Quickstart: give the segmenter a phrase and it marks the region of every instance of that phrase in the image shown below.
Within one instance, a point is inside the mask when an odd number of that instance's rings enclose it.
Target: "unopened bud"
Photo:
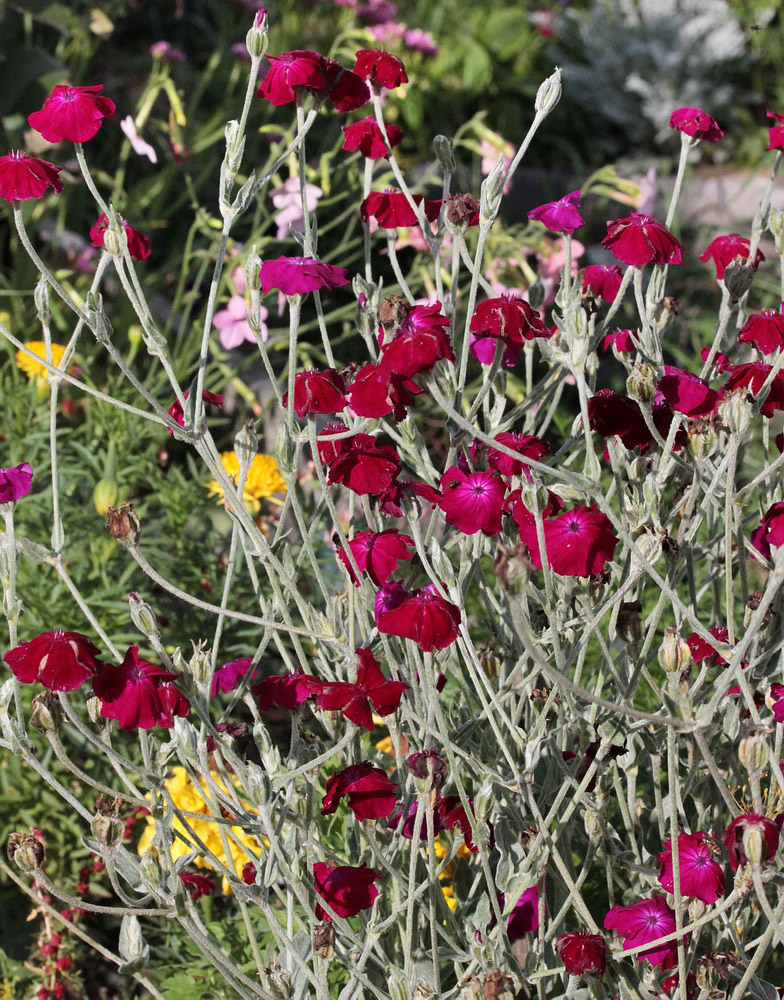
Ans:
[[[640,403],[651,403],[655,398],[657,381],[656,372],[653,366],[646,362],[640,362],[634,366],[627,379],[626,385],[628,396]]]
[[[91,831],[97,840],[102,844],[106,846],[115,846],[123,841],[125,829],[124,823],[120,818],[107,815],[96,815],[91,822]]]
[[[123,962],[119,967],[119,971],[128,974],[138,971],[146,965],[149,960],[150,949],[144,940],[138,918],[134,915],[126,914],[122,919],[119,935],[118,950]]]
[[[161,876],[160,867],[155,856],[155,851],[151,849],[145,852],[142,856],[139,863],[139,869],[142,881],[147,888],[154,891],[160,886]]]
[[[206,685],[211,681],[212,675],[212,661],[211,650],[204,648],[204,644],[201,640],[198,644],[193,644],[193,654],[188,665],[188,671],[198,685]]]
[[[251,418],[245,422],[237,434],[234,441],[234,450],[240,465],[240,470],[247,473],[250,468],[258,452],[258,438],[256,433],[253,419]]]
[[[400,970],[393,969],[388,976],[387,982],[390,998],[390,1000],[411,1000],[411,992],[408,979]]]
[[[492,649],[481,649],[478,653],[479,662],[484,672],[489,679],[493,681],[497,678],[501,667],[502,660]]]
[[[762,831],[758,825],[752,825],[750,824],[745,827],[742,838],[743,852],[751,865],[758,865],[767,859],[767,849]]]
[[[482,785],[474,798],[473,810],[478,823],[486,823],[488,820],[494,795],[494,790],[492,782],[486,780]]]
[[[498,159],[488,175],[482,183],[480,197],[480,221],[489,222],[493,220],[497,213],[504,185],[505,159],[503,155],[499,155]]]
[[[260,270],[262,261],[256,250],[255,244],[250,253],[246,259],[244,267],[246,286],[250,292],[259,291],[261,287],[260,280]]]
[[[456,168],[456,165],[453,153],[451,141],[445,136],[439,134],[433,140],[433,148],[437,159],[442,170],[446,174],[453,174]]]
[[[528,300],[530,305],[533,309],[538,311],[543,304],[546,296],[546,290],[541,279],[537,278],[528,288]]]
[[[31,709],[31,724],[39,731],[45,734],[58,732],[62,724],[63,712],[58,699],[53,692],[46,691],[33,698]]]
[[[669,673],[681,672],[691,665],[692,659],[691,650],[686,641],[682,639],[679,630],[673,627],[666,627],[664,638],[658,652],[658,661],[663,670]]]
[[[137,546],[140,534],[140,521],[134,510],[133,504],[125,503],[117,507],[109,506],[107,513],[107,527],[111,536],[132,546]]]
[[[763,770],[768,760],[769,752],[767,741],[763,733],[759,732],[754,732],[741,739],[738,748],[738,757],[742,765],[751,773],[758,773]]]
[[[226,166],[231,174],[235,174],[239,168],[244,150],[245,141],[240,129],[240,123],[236,120],[230,120],[225,127],[226,153]]]
[[[13,833],[8,837],[7,848],[8,859],[26,873],[35,872],[41,868],[45,860],[45,852],[43,844],[39,842],[33,834],[27,833]]]
[[[41,325],[48,326],[51,319],[51,315],[49,291],[49,285],[42,275],[35,286],[34,297],[34,301],[37,314]]]
[[[750,627],[752,619],[755,613],[759,608],[763,598],[763,593],[760,591],[754,591],[750,596],[744,608],[744,630]],[[760,629],[766,628],[770,621],[772,616],[770,609],[768,609],[763,616]]]
[[[123,230],[121,223],[118,223],[118,227],[116,228],[110,224],[105,230],[103,234],[103,246],[105,251],[114,257],[122,257],[127,243],[127,237]]]
[[[688,444],[690,453],[697,459],[709,458],[715,450],[718,440],[718,436],[715,428],[711,422],[702,420],[692,421],[688,430],[689,438]]]
[[[101,479],[96,485],[94,489],[93,497],[95,508],[98,514],[103,516],[107,514],[110,508],[114,507],[117,501],[118,495],[118,486],[116,482],[110,479]]]
[[[604,835],[605,827],[603,822],[598,813],[592,809],[586,809],[583,816],[583,819],[585,831],[591,843],[595,844],[601,841]]]
[[[745,388],[740,388],[725,395],[718,405],[718,413],[723,423],[731,433],[740,435],[745,432],[750,422],[753,411],[753,404]]]
[[[535,516],[542,513],[545,509],[549,501],[547,490],[543,485],[534,478],[530,480],[524,479],[521,489],[521,501],[528,511]]]
[[[268,43],[267,10],[262,9],[256,12],[253,24],[246,35],[246,45],[248,52],[253,59],[261,59],[267,51]]]
[[[94,696],[90,696],[86,702],[86,707],[88,716],[93,724],[98,725],[104,723],[104,718],[102,715],[102,709],[103,705],[100,699]]]
[[[548,115],[556,106],[560,100],[562,92],[561,74],[562,70],[557,67],[552,75],[543,82],[538,89],[535,101],[535,111],[540,115]]]
[[[134,626],[144,635],[147,637],[159,636],[159,632],[155,615],[151,607],[140,599],[137,594],[132,592],[128,595],[130,615]]]
[[[754,269],[746,263],[742,263],[736,260],[736,262],[729,264],[725,269],[723,282],[729,293],[732,302],[737,302],[747,293],[754,279]]]

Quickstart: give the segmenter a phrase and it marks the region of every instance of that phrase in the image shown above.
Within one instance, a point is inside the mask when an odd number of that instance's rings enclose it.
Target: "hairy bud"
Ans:
[[[132,592],[128,594],[130,616],[135,627],[144,635],[149,638],[159,636],[159,632],[155,615],[151,607],[139,598],[137,594]]]
[[[433,140],[433,149],[442,171],[446,174],[453,174],[456,168],[456,165],[452,149],[452,143],[446,136],[439,134]]]
[[[46,691],[33,698],[31,709],[31,724],[40,732],[45,734],[58,732],[61,727],[63,716],[63,712],[57,697],[53,692]]]
[[[627,379],[626,385],[628,396],[640,403],[650,404],[654,399],[656,394],[656,372],[653,366],[645,362],[640,362],[634,366]]]
[[[690,666],[692,659],[690,647],[682,638],[678,629],[671,627],[666,627],[664,638],[658,652],[658,661],[663,670],[669,673],[681,672]]]
[[[10,861],[26,873],[34,872],[40,870],[45,860],[45,852],[43,844],[31,833],[12,833],[9,837],[7,843],[7,853]]]
[[[740,435],[745,432],[749,424],[753,411],[753,404],[745,388],[740,388],[725,395],[718,406],[718,413],[723,423],[731,433]]]
[[[556,66],[554,73],[543,82],[538,89],[535,101],[535,109],[538,114],[544,116],[548,115],[556,106],[560,100],[562,92],[562,87],[561,78],[562,70]]]
[[[769,750],[766,738],[762,731],[754,731],[741,740],[738,747],[738,757],[742,766],[751,773],[758,773],[762,771],[767,763],[769,755]]]
[[[267,9],[262,9],[257,12],[252,26],[246,34],[246,45],[248,52],[253,59],[261,59],[267,51],[268,43]]]

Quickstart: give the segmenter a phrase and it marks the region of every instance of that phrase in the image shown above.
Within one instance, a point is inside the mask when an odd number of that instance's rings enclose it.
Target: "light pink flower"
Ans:
[[[239,295],[232,295],[225,309],[215,313],[212,323],[214,327],[220,331],[219,337],[221,345],[226,349],[238,348],[244,341],[255,342],[255,336],[247,320],[247,308],[245,298]],[[261,337],[266,343],[268,332],[265,321],[269,312],[262,304],[260,308],[261,328]]]
[[[120,122],[120,128],[128,139],[134,152],[140,156],[146,156],[152,164],[157,164],[157,154],[154,148],[139,136],[133,117],[129,115]]]
[[[277,211],[274,220],[277,226],[277,239],[283,239],[288,237],[290,231],[304,232],[304,222],[300,184],[298,177],[290,177],[281,185],[271,190],[270,194],[273,204]],[[323,193],[322,189],[316,185],[305,183],[305,200],[308,213],[314,212]]]

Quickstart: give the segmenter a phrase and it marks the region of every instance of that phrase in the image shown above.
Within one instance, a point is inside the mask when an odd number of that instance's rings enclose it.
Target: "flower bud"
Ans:
[[[260,270],[262,261],[256,250],[255,243],[251,251],[246,259],[244,267],[246,287],[251,292],[261,290],[260,277]]]
[[[414,779],[417,791],[426,792],[432,789],[438,790],[445,784],[449,770],[447,762],[436,751],[432,750],[410,754],[407,760],[409,771]]]
[[[523,504],[534,516],[544,511],[548,503],[549,499],[546,488],[534,477],[530,481],[525,479],[521,487],[521,500]]]
[[[7,852],[9,859],[24,872],[31,873],[41,869],[45,860],[45,852],[43,844],[31,833],[13,833],[8,837]]]
[[[546,290],[540,278],[537,278],[528,288],[528,299],[529,303],[533,309],[538,311],[543,304],[546,296]]]
[[[89,718],[94,725],[99,725],[104,723],[105,721],[101,713],[102,707],[102,702],[96,696],[90,696],[86,702],[86,706]]]
[[[758,865],[767,859],[767,852],[764,837],[761,829],[755,825],[748,825],[744,830],[742,838],[742,844],[743,850],[749,863],[753,865]]]
[[[689,438],[688,443],[689,451],[695,459],[702,459],[710,457],[714,452],[719,439],[712,422],[701,420],[691,421],[688,431]]]
[[[682,639],[679,630],[673,627],[666,627],[664,638],[658,652],[658,661],[663,670],[669,673],[681,672],[690,666],[692,659],[691,650],[686,641]]]
[[[653,366],[645,362],[635,364],[627,379],[626,385],[628,396],[640,403],[650,403],[654,400],[656,393],[656,372]]]
[[[230,120],[225,127],[226,153],[225,162],[230,174],[235,174],[239,168],[244,150],[245,142],[240,130],[240,123],[236,120]],[[228,179],[224,179],[224,184],[232,182]]]
[[[51,319],[51,314],[49,292],[49,286],[42,275],[34,288],[34,300],[35,306],[39,320],[42,326],[49,326]]]
[[[456,168],[456,165],[453,153],[451,141],[445,136],[440,134],[433,138],[433,148],[437,159],[442,170],[446,174],[453,174]]]
[[[0,715],[6,715],[10,705],[13,700],[15,683],[15,678],[11,677],[0,686]]]
[[[261,59],[267,51],[268,41],[267,10],[262,8],[257,12],[252,26],[246,34],[246,47],[252,59]]]
[[[410,1000],[412,994],[407,978],[400,970],[392,969],[387,980],[390,1000]]]
[[[755,269],[747,264],[735,262],[728,265],[725,269],[723,280],[725,286],[730,295],[731,302],[736,302],[740,300],[750,288],[754,278]]]
[[[130,615],[134,626],[144,635],[149,638],[158,637],[159,633],[155,616],[151,607],[140,599],[137,594],[132,592],[128,594]]]
[[[34,697],[31,707],[31,724],[39,731],[45,734],[58,732],[61,727],[63,716],[63,712],[57,697],[53,692],[46,691]]]
[[[535,111],[540,115],[544,116],[549,114],[556,106],[560,100],[562,91],[561,75],[562,70],[556,66],[554,73],[543,82],[538,89],[535,101]]]
[[[488,821],[494,796],[494,789],[492,781],[486,780],[482,785],[474,798],[473,809],[478,824],[484,824]]]
[[[718,413],[723,423],[731,433],[740,435],[746,431],[753,412],[753,404],[745,388],[740,388],[725,395],[718,405]]]
[[[142,854],[139,864],[139,870],[143,884],[149,889],[154,891],[159,888],[161,879],[160,867],[155,856],[157,852],[151,849]]]
[[[197,644],[193,644],[193,654],[188,665],[188,671],[198,685],[206,685],[210,683],[212,678],[212,658],[211,651],[205,648],[203,639]]]
[[[583,815],[583,819],[585,831],[591,843],[595,844],[600,842],[604,836],[605,829],[603,821],[597,812],[592,809],[586,809]]]
[[[760,731],[754,731],[741,740],[738,747],[738,756],[741,764],[751,773],[760,773],[764,768],[769,758],[769,748],[764,734]]]
[[[234,450],[240,465],[241,472],[247,474],[258,452],[258,439],[255,429],[255,421],[251,418],[245,422],[237,434],[234,441]]]
[[[124,822],[118,817],[109,815],[96,815],[92,820],[90,825],[91,831],[97,840],[102,844],[106,846],[115,846],[119,844],[123,841],[125,828]]]
[[[480,222],[488,223],[494,219],[497,213],[504,185],[505,160],[503,155],[499,155],[498,159],[488,175],[482,183],[480,195]]]
[[[122,919],[119,935],[118,950],[123,962],[119,967],[119,971],[128,974],[138,971],[148,963],[150,950],[148,945],[144,940],[138,918],[134,915],[125,914]]]
[[[123,541],[134,548],[138,544],[140,533],[140,521],[134,510],[133,504],[124,503],[117,507],[109,506],[107,513],[107,527],[112,537]]]
[[[118,230],[109,226],[104,232],[104,239],[103,246],[105,251],[114,257],[122,257],[125,247],[127,243],[127,239],[122,229]]]
[[[95,508],[98,514],[103,516],[107,514],[110,508],[114,507],[117,501],[118,495],[118,487],[117,483],[110,479],[101,479],[96,485],[94,489],[93,497]]]

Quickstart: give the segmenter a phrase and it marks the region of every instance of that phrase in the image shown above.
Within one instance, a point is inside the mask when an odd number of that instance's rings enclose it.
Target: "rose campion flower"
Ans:
[[[613,906],[605,917],[604,927],[608,929],[616,929],[623,938],[625,948],[633,948],[651,942],[676,931],[675,915],[662,895],[655,894],[651,897],[640,901],[630,906]],[[663,970],[674,966],[677,960],[676,942],[673,940],[637,953],[635,957],[639,961],[647,959],[653,967],[661,966]]]
[[[676,109],[672,114],[670,120],[670,128],[678,131],[691,137],[715,143],[724,137],[724,133],[714,118],[699,108],[687,107]]]
[[[538,929],[541,917],[541,903],[539,899],[539,889],[537,885],[532,885],[522,894],[509,915],[507,922],[507,937],[511,943],[522,939],[527,933],[535,933]]]
[[[417,643],[424,653],[445,648],[457,639],[461,616],[459,608],[439,595],[433,583],[416,591],[406,600],[395,608],[384,612],[377,617],[377,626],[380,632],[409,639]]]
[[[603,339],[601,346],[602,353],[606,353],[611,349],[618,353],[630,353],[637,349],[633,338],[636,331],[629,329],[617,329],[607,334]]]
[[[277,239],[281,240],[287,238],[291,232],[304,232],[304,220],[301,189],[299,177],[295,176],[289,178],[280,185],[270,190],[270,198],[276,210],[274,220],[277,226]],[[323,192],[321,188],[313,184],[305,183],[305,206],[308,213],[314,213]]]
[[[577,190],[566,195],[560,200],[544,204],[528,212],[528,219],[539,221],[551,232],[573,234],[576,229],[584,226],[584,220],[580,212],[580,205],[581,191]]]
[[[522,500],[522,489],[517,489],[508,495],[504,504],[504,511],[511,514],[521,532],[525,526],[535,525],[535,516],[525,505]],[[564,509],[564,504],[561,498],[547,489],[547,502],[542,512],[542,517],[546,519],[552,517]]]
[[[770,684],[769,702],[775,721],[779,723],[784,723],[784,684],[774,683]]]
[[[389,157],[389,150],[379,127],[374,117],[370,116],[362,120],[342,127],[344,135],[343,150],[352,152],[358,150],[363,157],[374,160]],[[404,137],[402,130],[391,124],[386,124],[386,130],[391,149],[400,144]]]
[[[278,289],[287,296],[325,289],[334,289],[350,283],[346,275],[346,269],[329,265],[310,257],[291,257],[281,256],[275,259],[263,261],[260,270],[260,277],[263,294],[267,294],[273,289]]]
[[[342,376],[333,368],[327,368],[321,371],[313,370],[298,373],[294,380],[293,408],[299,417],[303,418],[310,414],[334,414],[344,409],[346,405],[345,386]],[[288,393],[285,393],[281,402],[284,408],[288,405]]]
[[[59,175],[61,168],[47,161],[32,157],[20,151],[8,153],[0,158],[0,197],[9,202],[41,198],[49,187],[57,194],[64,190]]]
[[[729,393],[741,387],[746,389],[755,396],[760,392],[772,369],[771,365],[760,362],[753,362],[737,365],[727,365],[725,370],[730,373],[724,387],[725,393]],[[775,376],[769,388],[767,397],[761,407],[760,412],[762,416],[770,418],[777,410],[784,410],[784,372],[780,371]]]
[[[271,675],[263,679],[261,683],[252,687],[251,693],[257,700],[259,707],[262,711],[269,711],[275,708],[280,708],[290,711],[298,710],[306,700],[317,695],[324,683],[320,678],[298,670],[280,675]]]
[[[371,581],[377,586],[382,586],[397,569],[400,562],[410,560],[414,553],[408,549],[413,547],[413,540],[409,535],[401,534],[395,529],[386,529],[380,532],[358,532],[349,542],[349,546],[359,569],[367,574]],[[356,586],[360,586],[360,582],[356,577],[346,552],[342,548],[337,551],[338,557],[345,566]]]
[[[326,89],[322,97],[327,97],[337,112],[344,113],[353,111],[367,103],[371,97],[370,90],[362,78],[354,72],[346,69],[334,60],[324,58],[323,63],[327,82]]]
[[[394,517],[405,517],[404,502],[407,501],[411,504],[416,504],[421,511],[422,507],[421,501],[435,506],[441,498],[441,493],[427,484],[421,482],[396,480],[386,492],[378,498],[379,509],[385,514]]]
[[[349,721],[370,731],[374,728],[371,706],[382,718],[398,711],[402,697],[409,685],[401,681],[390,681],[383,675],[379,663],[368,648],[358,648],[356,652],[358,659],[357,677],[355,682],[324,682],[316,697],[318,707],[328,711],[341,711]]]
[[[729,853],[732,872],[736,871],[740,865],[751,863],[765,865],[774,859],[778,847],[780,832],[778,826],[769,818],[752,813],[744,813],[734,819],[728,826],[724,834],[724,843]]]
[[[664,365],[665,374],[658,380],[657,387],[674,411],[690,417],[706,417],[714,413],[720,397],[718,391],[710,388],[705,381],[692,373],[669,365]]]
[[[388,581],[382,585],[375,598],[375,603],[374,607],[376,619],[385,612],[398,607],[412,595],[410,594],[399,581]]]
[[[400,835],[409,840],[413,839],[418,811],[418,805],[415,800],[408,808],[403,819],[403,810],[401,806],[391,815],[387,825],[389,829],[399,829]],[[444,830],[440,807],[442,799],[437,795],[433,815],[433,831],[435,837]],[[424,816],[420,827],[419,837],[420,841],[426,841],[428,837],[427,820]]]
[[[181,427],[185,428],[184,412],[179,400],[176,400],[168,410],[169,416]],[[207,390],[203,390],[202,395],[203,402],[216,406],[221,410],[223,407],[223,395],[213,393]],[[190,393],[187,391],[183,394],[186,401],[189,397]],[[173,432],[169,428],[169,435],[173,437]]]
[[[608,302],[614,302],[621,285],[623,276],[620,268],[616,265],[589,265],[583,270],[582,294],[591,294]]]
[[[441,313],[441,301],[426,305],[417,305],[409,309],[397,328],[391,331],[383,330],[379,369],[384,374],[393,374],[409,378],[418,374],[431,371],[438,360],[455,361],[454,349],[446,329],[451,321]]]
[[[102,665],[99,659],[101,651],[83,634],[59,629],[41,634],[32,640],[19,643],[15,648],[8,651],[3,657],[16,678],[23,683],[40,683],[49,690],[66,692],[76,689],[93,676]]]
[[[511,367],[517,363],[525,341],[540,337],[550,338],[551,332],[539,315],[528,303],[513,294],[504,294],[497,298],[485,300],[477,306],[469,326],[471,336],[470,349],[473,356],[483,364],[491,364],[495,357],[498,341],[504,344],[502,363],[507,367]]]
[[[164,682],[175,680],[178,675],[139,658],[139,646],[131,646],[127,651],[123,662],[118,666],[111,664],[102,664],[93,679],[92,685],[94,694],[101,702],[101,717],[109,719],[116,719],[122,729],[149,729],[154,727],[171,728],[173,724],[172,706],[177,710],[173,714],[185,716],[189,707],[187,701],[177,692],[181,699],[173,698],[170,694],[162,695],[160,690]]]
[[[547,556],[551,570],[558,575],[586,577],[599,573],[607,562],[612,560],[619,538],[614,535],[611,522],[595,505],[572,508],[544,521],[543,526]],[[535,523],[522,525],[520,538],[527,546],[535,568],[541,568],[542,564]]]
[[[497,472],[478,472],[466,474],[458,466],[452,466],[444,472],[441,478],[442,499],[438,502],[447,522],[464,534],[470,535],[481,531],[488,536],[498,535],[502,528],[502,511],[505,494],[505,484]]]
[[[713,259],[716,269],[716,277],[720,282],[724,277],[726,267],[735,262],[747,263],[750,251],[750,240],[734,233],[715,238],[708,246],[699,258],[704,264]],[[752,267],[755,272],[766,257],[757,249]]]
[[[713,904],[724,894],[726,886],[721,864],[715,860],[710,839],[703,831],[692,834],[686,833],[679,834],[678,841],[680,880],[680,888],[682,895],[695,897],[707,904]],[[672,839],[665,842],[663,851],[657,855],[660,866],[658,881],[667,892],[674,893]]]
[[[403,41],[407,48],[417,51],[426,56],[433,56],[437,55],[440,49],[432,34],[426,31],[419,29],[407,29],[403,35]]]
[[[345,918],[354,916],[361,911],[372,907],[379,893],[374,883],[382,877],[382,873],[366,866],[332,866],[322,862],[318,862],[313,865],[313,875],[316,891],[338,917]],[[317,903],[316,916],[318,920],[332,920],[332,917]]]
[[[222,346],[227,350],[235,349],[246,341],[256,343],[256,338],[247,318],[247,305],[245,299],[242,295],[236,294],[231,296],[227,304],[226,308],[215,313],[212,320],[212,326],[219,330],[219,339]],[[269,335],[265,322],[269,311],[262,305],[259,312],[260,322],[260,336],[265,343]]]
[[[510,432],[500,432],[494,436],[493,440],[511,450],[520,454],[521,459],[516,459],[497,449],[487,446],[487,462],[491,469],[495,469],[503,476],[509,477],[524,474],[530,481],[531,473],[524,458],[528,458],[537,461],[550,454],[550,447],[548,443],[537,436]]]
[[[150,240],[123,219],[122,224],[126,237],[129,252],[132,258],[137,261],[143,260],[150,256],[151,250]],[[109,220],[105,213],[101,213],[96,223],[90,230],[90,238],[92,247],[104,247],[105,232],[109,227]]]
[[[403,63],[399,58],[384,50],[378,49],[363,49],[356,52],[356,60],[354,68],[354,72],[367,82],[377,91],[383,89],[395,89],[408,81],[407,74]]]
[[[443,828],[452,831],[456,826],[460,828],[463,838],[465,847],[471,854],[477,854],[479,849],[473,839],[473,829],[469,816],[458,795],[452,795],[439,799],[438,809],[443,821]],[[491,850],[495,844],[492,824],[487,823],[489,831],[489,846]],[[472,811],[474,807],[474,798],[468,798],[468,804]]]
[[[604,437],[618,436],[626,449],[638,448],[643,455],[653,445],[654,439],[647,425],[637,402],[608,389],[601,389],[588,400],[589,423],[592,430]],[[661,395],[657,395],[652,406],[652,416],[654,425],[663,439],[667,439],[674,414],[670,406]],[[679,451],[687,444],[688,437],[685,430],[682,426],[675,435],[674,450]]]
[[[223,665],[215,670],[212,678],[210,694],[212,698],[216,698],[220,692],[231,693],[248,675],[253,662],[251,657],[240,657]],[[251,679],[256,677],[258,672],[258,664],[253,668]]]
[[[386,772],[369,762],[364,762],[359,764],[351,765],[331,776],[327,781],[326,792],[323,798],[321,811],[324,815],[336,813],[341,798],[347,797],[348,805],[357,820],[376,819],[389,816],[395,807],[398,785],[389,778]]]
[[[772,560],[772,554],[771,547],[780,547],[784,542],[784,502],[778,501],[771,505],[763,516],[760,525],[751,535],[751,545],[768,560]]]
[[[634,212],[630,216],[609,221],[607,225],[608,232],[601,244],[611,251],[617,260],[631,266],[642,266],[649,263],[660,264],[682,264],[683,247],[665,227],[646,214]]]
[[[372,190],[360,205],[360,216],[363,222],[368,222],[372,217],[382,229],[395,229],[401,227],[410,227],[418,225],[418,217],[404,193],[388,189],[380,192]],[[413,201],[422,208],[426,219],[431,222],[437,220],[441,207],[441,201],[425,199],[423,195],[413,195]]]
[[[606,943],[603,936],[586,931],[565,932],[556,939],[556,949],[569,975],[578,976],[583,976],[587,973],[596,973],[601,980],[606,969]]]
[[[686,641],[691,652],[692,660],[695,664],[700,664],[704,659],[715,658],[715,663],[726,665],[727,661],[724,657],[720,656],[713,646],[696,633],[692,633]],[[729,645],[729,633],[725,627],[715,626],[708,630],[718,643]]]
[[[768,117],[775,120],[778,124],[774,126],[769,127],[769,146],[765,148],[768,150],[784,150],[784,116],[768,110],[766,113]]]
[[[85,142],[94,137],[102,126],[103,121],[114,116],[116,107],[113,101],[107,97],[99,95],[104,86],[75,87],[59,84],[53,89],[40,111],[29,114],[28,122],[33,129],[41,134],[47,142],[54,143],[64,140],[79,143]]]
[[[5,469],[0,469],[0,504],[14,503],[30,493],[33,475],[34,475],[32,467],[27,461],[19,465]]]
[[[378,365],[368,364],[356,372],[347,394],[351,411],[359,416],[378,418],[392,414],[395,421],[400,422],[406,418],[409,406],[414,402],[415,397],[425,391],[410,379],[392,372],[383,372]]]
[[[323,90],[327,84],[321,55],[311,50],[295,50],[275,56],[267,55],[270,66],[257,91],[257,96],[264,98],[277,107],[297,101],[297,88],[308,88],[312,90]]]
[[[399,454],[392,446],[378,445],[373,437],[367,434],[355,434],[350,438],[339,440],[334,444],[339,445],[335,459],[328,465],[328,480],[330,484],[340,483],[359,495],[379,495],[387,492],[401,470],[401,460]]]
[[[737,340],[741,343],[750,343],[759,349],[761,353],[765,355],[784,350],[784,314],[770,310],[764,310],[750,316],[738,334]]]
[[[183,872],[179,872],[179,878],[189,891],[193,900],[196,901],[203,896],[211,896],[215,892],[216,884],[214,880],[208,876],[199,873]]]

